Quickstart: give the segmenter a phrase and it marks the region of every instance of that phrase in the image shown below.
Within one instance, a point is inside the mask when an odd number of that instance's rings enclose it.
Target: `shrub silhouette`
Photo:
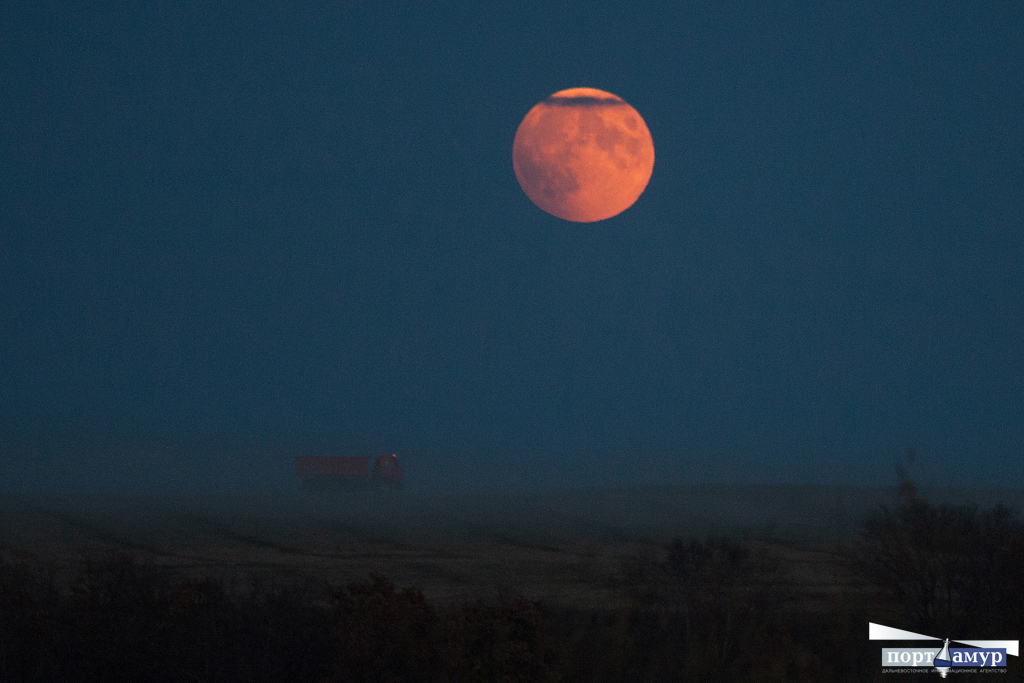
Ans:
[[[491,681],[518,683],[556,681],[557,677],[552,667],[555,655],[548,641],[545,613],[539,602],[517,599],[502,605],[487,605],[480,602],[464,606],[446,615],[443,624],[444,639],[442,652],[446,673],[440,680],[447,680],[485,683]]]
[[[67,609],[68,626],[72,626],[65,642],[68,672],[78,680],[151,680],[150,672],[166,668],[167,642],[172,632],[169,610],[170,600],[170,581],[166,574],[152,567],[139,564],[126,557],[85,558],[71,586]]]
[[[418,589],[408,588],[397,591],[392,583],[380,575],[372,575],[368,584],[352,583],[346,589],[334,590],[331,596],[336,620],[334,680],[358,683],[373,681],[430,681],[438,667],[438,623],[436,613]]]
[[[53,636],[60,632],[60,615],[54,610],[60,598],[52,577],[42,575],[26,565],[0,559],[0,681],[54,680],[55,660],[60,656],[59,641]]]
[[[548,638],[545,612],[539,603],[520,599],[497,605],[478,603],[437,609],[415,588],[398,589],[382,576],[374,575],[366,582],[328,590],[326,602],[315,592],[255,585],[245,594],[229,594],[221,583],[212,579],[181,579],[161,568],[121,555],[85,557],[66,590],[59,590],[54,579],[22,565],[0,562],[0,681],[383,681],[506,681],[554,681],[554,653]]]
[[[326,674],[332,633],[329,613],[301,594],[273,589],[255,589],[245,596],[229,597],[220,584],[212,580],[177,581],[164,569],[136,562],[128,556],[85,557],[66,590],[59,590],[54,579],[12,563],[0,563],[0,681],[29,681],[316,681]]]
[[[778,561],[768,554],[726,538],[676,540],[666,547],[660,559],[648,553],[628,559],[622,571],[635,605],[629,620],[629,655],[621,679],[626,680],[728,681],[823,680],[827,672],[820,658],[795,641],[796,623],[793,612],[785,609],[788,593],[780,582]],[[811,615],[798,615],[807,622],[818,619]]]
[[[411,681],[501,681],[508,682],[553,680],[550,665],[553,656],[546,639],[544,613],[538,603],[520,600],[504,605],[472,604],[440,611],[431,606],[417,588],[398,589],[381,575],[371,575],[370,582],[350,584],[346,589],[332,591],[331,599],[337,624],[333,680],[358,682]]]

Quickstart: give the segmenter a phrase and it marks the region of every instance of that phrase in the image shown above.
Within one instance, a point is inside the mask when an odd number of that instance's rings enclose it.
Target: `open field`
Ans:
[[[801,486],[731,486],[727,485],[573,491],[523,495],[435,495],[384,491],[340,494],[330,499],[301,496],[146,497],[84,496],[40,497],[8,496],[0,498],[0,547],[11,556],[44,566],[61,576],[70,572],[84,554],[123,553],[191,576],[213,576],[231,583],[268,582],[342,585],[377,571],[400,585],[418,585],[431,600],[450,601],[518,595],[579,607],[611,607],[623,599],[618,580],[624,558],[654,551],[671,538],[718,535],[742,539],[781,560],[782,580],[796,590],[804,607],[828,604],[832,593],[856,585],[836,560],[838,547],[854,538],[860,521],[874,507],[895,501],[892,488]],[[928,499],[990,506],[1001,501],[1020,510],[1024,505],[1024,491],[987,489],[922,491]]]

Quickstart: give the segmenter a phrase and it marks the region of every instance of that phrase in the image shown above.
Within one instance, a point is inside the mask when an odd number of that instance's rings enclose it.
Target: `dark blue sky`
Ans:
[[[1024,475],[1024,5],[1018,2],[892,4],[814,1],[742,5],[736,2],[531,4],[237,3],[11,3],[0,9],[0,408],[6,477],[57,467],[23,442],[179,442],[175,477],[212,486],[246,458],[180,444],[215,442],[260,452],[245,481],[267,483],[291,465],[273,451],[311,444],[406,453],[407,470],[432,486],[475,478],[506,485],[621,483],[667,479],[891,479],[893,458],[912,442],[941,480],[1018,485]],[[569,87],[596,87],[622,96],[644,116],[654,139],[657,162],[647,191],[627,213],[595,225],[566,223],[535,208],[518,187],[510,164],[513,134],[524,113],[550,93]],[[162,482],[131,459],[130,450],[94,446],[76,456],[120,482]]]

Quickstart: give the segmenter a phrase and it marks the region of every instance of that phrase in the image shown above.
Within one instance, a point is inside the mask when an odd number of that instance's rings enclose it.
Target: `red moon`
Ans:
[[[518,127],[513,144],[513,166],[518,182],[530,200],[545,212],[566,220],[578,222],[594,222],[612,217],[631,207],[645,189],[652,174],[654,159],[653,141],[645,122],[636,110],[618,96],[594,88],[574,88],[556,92],[532,108]]]

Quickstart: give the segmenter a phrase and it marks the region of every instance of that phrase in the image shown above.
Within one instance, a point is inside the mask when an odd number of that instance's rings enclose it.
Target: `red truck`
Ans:
[[[402,469],[395,454],[380,456],[351,457],[335,456],[296,456],[295,461],[296,473],[301,479],[306,488],[312,490],[359,489],[388,488],[402,488]]]

